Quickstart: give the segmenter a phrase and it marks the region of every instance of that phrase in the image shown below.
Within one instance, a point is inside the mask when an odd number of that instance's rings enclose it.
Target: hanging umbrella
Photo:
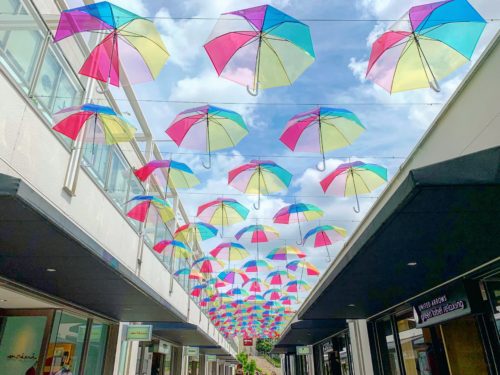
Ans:
[[[222,258],[226,259],[230,262],[236,260],[242,260],[248,257],[249,255],[244,246],[238,243],[232,242],[224,243],[218,245],[217,247],[210,251],[210,255],[216,258]]]
[[[211,273],[216,272],[220,270],[224,267],[224,262],[215,258],[211,256],[207,256],[199,258],[193,262],[193,266],[197,266],[199,267],[199,271],[203,273]]]
[[[279,232],[270,226],[256,224],[258,225],[250,225],[245,227],[241,229],[235,234],[235,239],[239,240],[245,235],[249,234],[251,237],[251,243],[263,243],[271,241],[279,238]]]
[[[80,69],[79,73],[115,86],[120,86],[120,67],[126,73],[127,79],[132,84],[155,80],[169,57],[167,50],[153,22],[106,1],[101,2],[67,10],[62,12],[54,39],[56,43],[79,32],[91,32],[101,35],[105,35],[104,39],[95,47]]]
[[[198,297],[201,295],[202,291],[210,287],[206,284],[198,284],[200,285],[195,285],[191,290],[190,294],[194,297]]]
[[[170,206],[166,201],[156,197],[148,195],[137,195],[128,202],[140,202],[127,212],[127,216],[133,219],[141,222],[145,222],[152,204],[155,207],[163,222],[167,222],[175,218],[174,212]]]
[[[308,26],[273,7],[268,5],[263,5],[257,7],[240,10],[222,14],[207,42],[204,47],[214,66],[218,75],[247,87],[248,92],[253,95],[257,95],[259,89],[291,85],[316,59]]]
[[[287,295],[280,298],[280,302],[284,305],[288,305],[297,304],[299,303],[299,301],[297,297],[291,295]]]
[[[174,238],[178,238],[182,239],[187,242],[192,243],[196,241],[203,241],[207,240],[216,236],[218,231],[215,227],[209,224],[201,222],[194,223],[188,223],[181,226],[177,228],[174,234]]]
[[[228,225],[232,225],[245,220],[248,216],[249,210],[234,199],[224,198],[218,198],[217,200],[206,203],[198,208],[197,215],[200,219],[211,224],[221,226],[221,236],[223,236],[224,227]]]
[[[311,204],[301,203],[294,203],[281,209],[274,215],[273,222],[281,224],[297,223],[299,229],[300,241],[297,241],[297,244],[302,245],[302,232],[300,223],[314,220],[318,219],[324,215],[324,212],[316,206]]]
[[[169,253],[171,257],[178,258],[183,258],[187,259],[192,255],[192,251],[187,245],[182,242],[174,240],[162,240],[155,244],[153,248],[157,253],[162,254]]]
[[[266,276],[266,281],[269,280],[271,286],[272,285],[283,285],[285,280],[291,281],[289,280],[294,280],[294,276],[286,271],[282,270],[277,270],[269,273],[267,277]]]
[[[92,136],[90,136],[90,128],[87,134],[87,138],[91,138],[93,145],[96,141],[98,130],[102,131],[102,138],[106,144],[115,144],[121,142],[130,142],[134,137],[136,130],[127,120],[111,108],[94,104],[86,104],[78,106],[74,106],[63,109],[52,116],[55,123],[52,129],[75,141],[83,127],[86,123],[92,126]]]
[[[192,188],[200,183],[199,179],[194,174],[194,173],[186,164],[172,160],[155,160],[149,162],[144,166],[134,171],[134,173],[139,180],[144,181],[158,168],[165,169],[166,171],[166,189],[170,185],[176,189],[181,188]]]
[[[310,262],[306,261],[302,259],[297,259],[287,263],[286,268],[292,271],[297,271],[298,267],[302,269],[302,271],[306,271],[307,275],[312,276],[319,276],[320,272],[315,265]]]
[[[308,231],[304,236],[303,243],[307,243],[306,242],[308,238],[313,237],[314,239],[314,248],[325,246],[327,252],[329,262],[331,259],[328,246],[334,243],[342,240],[347,235],[347,231],[344,229],[336,226],[330,225],[320,225]]]
[[[274,268],[272,264],[269,262],[265,260],[250,260],[245,263],[242,267],[243,270],[248,273],[257,273],[261,270],[270,270]]]
[[[261,295],[255,294],[251,294],[253,295],[249,295],[245,300],[246,302],[257,303],[265,303],[265,298]],[[260,309],[253,309],[251,311],[257,311]],[[254,306],[249,306],[250,308]]]
[[[439,80],[444,78],[470,60],[479,39],[486,25],[486,20],[465,0],[451,0],[420,5],[412,7],[399,23],[398,21],[391,30],[384,33],[374,42],[369,60],[366,77],[391,93],[422,88],[431,88],[436,91],[440,91]]]
[[[181,268],[174,273],[175,276],[180,276],[184,275],[184,276],[188,275],[189,279],[194,280],[203,280],[205,277],[202,273],[196,270],[192,270],[189,268]]]
[[[208,152],[209,158],[209,165],[202,165],[208,169],[211,167],[211,155],[213,151],[233,147],[237,145],[248,133],[247,127],[241,116],[237,112],[209,105],[199,107],[186,110],[177,115],[166,131],[166,134],[179,146],[189,149]]]
[[[302,280],[292,280],[285,285],[287,293],[288,292],[292,292],[307,291],[311,289],[311,287],[306,281]]]
[[[209,284],[214,286],[212,287],[218,288],[222,288],[226,286],[228,284],[221,280],[216,277],[212,277],[205,281]]]
[[[246,283],[249,279],[247,275],[241,270],[235,269],[227,269],[218,274],[218,278],[228,283],[233,284],[242,284]]]
[[[258,194],[258,204],[253,207],[258,210],[260,207],[260,199],[261,195],[267,195],[287,189],[291,181],[292,176],[289,172],[272,161],[251,160],[253,161],[232,170],[228,173],[228,184],[234,187],[238,190],[246,194]]]
[[[354,211],[360,213],[360,208],[358,194],[367,194],[379,187],[387,181],[387,169],[381,166],[374,164],[369,164],[359,161],[354,162],[342,164],[320,181],[321,186],[324,192],[340,196],[356,196],[357,207],[354,207]]]
[[[267,290],[263,295],[265,299],[266,298],[271,301],[276,301],[280,299],[283,292],[282,291],[282,290],[275,288]]]
[[[298,114],[291,118],[287,124],[279,140],[293,151],[321,153],[322,159],[322,167],[317,169],[321,171],[325,170],[326,166],[325,153],[337,149],[351,145],[360,135],[364,132],[365,128],[355,114],[345,109],[319,107],[312,110]]]
[[[303,258],[307,255],[299,249],[293,246],[287,245],[279,247],[278,247],[272,250],[272,251],[265,257],[271,260],[279,260],[288,261],[289,258],[294,256],[298,258]]]
[[[245,297],[249,296],[249,292],[244,289],[240,288],[233,288],[228,290],[227,294],[231,296],[241,296]]]
[[[256,277],[254,278],[250,278],[247,282],[243,284],[244,287],[248,287],[248,290],[252,292],[259,293],[262,291],[262,286],[264,285],[261,279]]]

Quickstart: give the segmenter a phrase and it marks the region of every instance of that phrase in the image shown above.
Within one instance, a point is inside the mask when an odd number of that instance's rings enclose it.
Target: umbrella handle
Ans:
[[[255,97],[258,96],[258,91],[259,93],[258,87],[256,87],[255,91],[252,91],[248,85],[246,88],[248,93],[253,96]]]
[[[355,197],[356,195],[356,200],[357,206],[353,206],[353,210],[357,213],[361,212],[360,211],[360,207],[358,195],[356,193]]]
[[[202,166],[206,169],[211,169],[212,164],[211,159],[211,155],[209,154],[208,164],[205,164],[204,160],[202,163]]]
[[[104,85],[104,89],[101,90],[99,87],[96,88],[96,92],[99,94],[104,94],[109,92],[110,91],[108,83],[106,82]]]
[[[326,169],[326,162],[324,153],[322,153],[322,160],[321,164],[319,164],[316,165],[316,169],[321,172],[325,171]],[[320,165],[322,166],[320,167],[319,165]]]
[[[441,92],[441,89],[439,84],[435,79],[429,82],[430,84],[431,89],[438,93]]]
[[[259,177],[259,190],[258,199],[257,206],[254,202],[253,207],[257,210],[261,209],[260,208],[261,203],[260,194],[260,175]]]

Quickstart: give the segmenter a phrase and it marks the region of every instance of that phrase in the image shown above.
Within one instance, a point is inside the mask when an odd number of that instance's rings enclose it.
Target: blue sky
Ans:
[[[319,155],[290,153],[278,139],[285,124],[291,116],[312,107],[300,103],[323,104],[348,109],[356,113],[367,129],[354,145],[328,154],[328,172],[347,160],[362,160],[387,166],[390,178],[422,135],[472,65],[468,64],[442,82],[442,93],[424,90],[391,95],[363,79],[372,40],[394,22],[377,20],[398,20],[411,6],[427,2],[419,0],[354,0],[350,1],[330,0],[275,0],[268,3],[310,25],[317,60],[293,86],[262,91],[256,98],[248,95],[244,87],[218,77],[203,47],[220,13],[263,4],[263,1],[243,0],[189,0],[180,2],[152,0],[114,0],[113,2],[139,14],[152,17],[161,33],[171,56],[160,76],[155,82],[134,86],[136,94],[157,140],[168,140],[164,131],[178,112],[197,105],[184,102],[210,103],[241,112],[250,127],[250,134],[234,149],[221,152],[214,158],[214,166],[209,172],[200,166],[206,156],[190,155],[191,151],[177,148],[174,144],[166,142],[160,144],[165,156],[188,163],[204,183],[189,192],[181,192],[182,201],[189,214],[194,217],[198,205],[224,195],[234,197],[249,207],[255,200],[227,186],[227,171],[253,158],[245,155],[257,155],[265,159],[272,159],[295,174],[292,184],[286,195],[267,198],[263,201],[261,210],[251,212],[249,223],[271,224],[271,218],[280,207],[295,200],[316,204],[326,212],[323,222],[345,227],[351,234],[381,190],[361,199],[362,210],[359,215],[352,211],[354,199],[323,196],[318,181],[326,175],[315,170],[315,163],[319,161]],[[471,0],[471,4],[487,19],[500,18],[500,3],[489,0]],[[266,250],[284,243],[293,243],[298,236],[296,226],[277,226],[284,240],[262,247]],[[500,22],[492,22],[487,26],[472,60],[476,59],[498,29]],[[321,269],[327,268],[326,254],[323,250],[306,247],[306,252]],[[203,245],[207,253],[218,241],[212,241]],[[227,237],[239,229],[242,225],[226,230]],[[318,224],[304,224],[304,230]],[[225,105],[220,102],[235,102],[241,104]],[[341,244],[337,244],[334,251],[339,251]],[[283,103],[274,106],[264,103]]]

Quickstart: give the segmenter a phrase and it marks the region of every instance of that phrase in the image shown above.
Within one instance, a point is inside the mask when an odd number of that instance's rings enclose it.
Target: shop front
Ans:
[[[46,309],[0,310],[0,374],[19,375],[92,375],[103,374],[106,367],[113,367],[116,339],[116,326],[109,322],[85,315],[63,310]]]
[[[352,355],[349,334],[347,330],[317,344],[313,346],[314,356],[314,360],[315,370],[317,374],[330,375],[352,375]]]
[[[444,375],[463,374],[486,375],[499,373],[499,318],[500,290],[498,281],[500,273],[486,278],[459,280],[445,287],[436,289],[396,308],[390,313],[371,321],[372,349],[375,370],[380,374],[403,375]]]
[[[163,340],[153,338],[153,340],[139,343],[139,352],[137,358],[136,375],[170,375],[174,374],[174,367],[173,369],[175,351],[181,349]]]

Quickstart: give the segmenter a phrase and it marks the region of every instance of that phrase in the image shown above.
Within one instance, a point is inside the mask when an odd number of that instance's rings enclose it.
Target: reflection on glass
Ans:
[[[131,174],[131,170],[123,159],[119,152],[114,148],[111,155],[111,164],[110,171],[107,184],[107,189],[110,195],[114,202],[121,206],[127,201],[127,195],[129,178]]]
[[[90,334],[87,354],[84,371],[84,375],[93,375],[100,374],[102,370],[103,366],[108,333],[108,326],[104,324],[98,323],[93,323]]]
[[[163,375],[171,375],[172,373],[172,348],[169,344],[168,346],[168,350],[165,352],[164,357],[164,366]]]
[[[491,306],[493,310],[493,313],[499,337],[500,338],[500,281],[488,281],[486,283],[490,296]],[[500,276],[500,275],[495,275],[496,277]]]
[[[80,368],[87,325],[87,319],[59,312],[55,320],[54,329],[49,345],[47,358],[45,362],[46,366],[44,372],[51,374],[77,374]]]
[[[390,319],[383,319],[378,321],[376,325],[380,342],[379,343],[381,359],[382,359],[384,369],[384,373],[395,375],[402,375],[399,367],[395,341],[391,323]]]
[[[108,159],[110,152],[110,146],[106,144],[104,134],[100,126],[96,122],[88,121],[86,125],[86,130],[83,148],[83,165],[87,167],[87,169],[95,178],[101,187],[104,187],[108,163]]]
[[[409,313],[397,319],[397,324],[403,359],[405,370],[407,375],[432,375],[433,373],[431,366],[434,357],[432,345],[432,341],[430,331],[428,328],[422,329],[416,327],[415,319],[411,313]]]

